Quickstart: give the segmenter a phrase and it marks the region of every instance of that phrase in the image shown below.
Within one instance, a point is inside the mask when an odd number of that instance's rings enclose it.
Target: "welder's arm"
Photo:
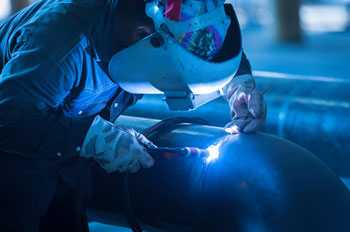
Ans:
[[[8,79],[0,84],[0,153],[4,152],[32,158],[47,159],[68,158],[74,156],[94,159],[103,168],[110,173],[116,171],[125,172],[123,171],[136,172],[142,167],[147,168],[152,166],[154,161],[145,148],[155,148],[155,145],[142,135],[131,129],[120,128],[98,116],[82,119],[75,119],[65,116],[60,110],[50,106],[53,102],[64,96],[64,88],[68,86],[62,81],[52,81],[55,80],[64,80],[64,76],[49,70],[46,79],[51,76],[52,80],[38,82],[34,81],[38,79],[31,75],[38,74],[34,71],[29,73],[25,77],[15,76],[19,79]],[[48,97],[44,94],[52,94]]]
[[[236,75],[232,80],[223,90],[224,96],[228,103],[229,104],[232,116],[232,121],[226,125],[226,130],[233,133],[242,132],[248,133],[253,132],[257,130],[262,126],[265,121],[266,117],[266,105],[264,101],[263,95],[256,90],[254,76],[253,78],[252,73],[251,66],[245,54],[243,52],[241,63],[238,71]]]
[[[252,68],[250,63],[245,53],[243,51],[241,61],[238,71],[235,76],[236,77],[243,75],[252,75]]]
[[[82,120],[75,119],[67,117],[60,111],[60,102],[67,94],[66,90],[71,86],[70,77],[62,74],[52,63],[50,68],[40,68],[50,64],[45,62],[39,65],[29,66],[24,64],[27,62],[19,56],[16,61],[21,60],[22,64],[15,62],[6,65],[0,77],[0,79],[8,78],[0,83],[0,151],[35,158],[55,158],[79,155],[79,149],[82,144],[87,131],[94,118],[89,118]]]
[[[14,45],[10,50],[11,58],[4,67],[0,76],[0,150],[4,152],[15,153],[28,156],[40,156],[47,155],[55,157],[62,156],[78,155],[80,146],[94,118],[80,120],[67,117],[60,112],[59,107],[75,83],[75,75],[67,73],[61,65],[63,58],[72,50],[83,34],[88,32],[98,18],[102,17],[107,0],[74,0],[70,2],[62,0],[47,0],[30,20],[17,31],[14,41],[10,43]]]

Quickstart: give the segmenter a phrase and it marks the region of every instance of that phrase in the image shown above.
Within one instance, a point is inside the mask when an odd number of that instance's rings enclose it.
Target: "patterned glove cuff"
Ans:
[[[97,136],[102,133],[105,128],[109,127],[113,127],[112,123],[104,119],[100,116],[96,116],[91,125],[84,140],[80,155],[87,158],[91,157],[97,152],[96,149],[96,144]]]

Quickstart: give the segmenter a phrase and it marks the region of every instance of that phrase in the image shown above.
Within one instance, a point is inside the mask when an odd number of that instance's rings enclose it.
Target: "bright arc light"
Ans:
[[[219,150],[220,148],[220,143],[218,144],[212,145],[206,149],[208,153],[208,157],[206,158],[206,162],[207,164],[211,163],[215,161],[219,158],[220,154]]]
[[[229,134],[238,134],[239,132],[239,127],[236,125],[233,126],[225,128],[225,132]]]

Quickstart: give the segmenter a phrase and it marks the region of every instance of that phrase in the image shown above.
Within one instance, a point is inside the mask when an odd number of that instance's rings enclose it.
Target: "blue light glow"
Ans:
[[[154,16],[155,15],[159,12],[160,8],[156,5],[152,5],[154,4],[151,5],[153,6],[148,9],[152,12],[150,12],[152,16],[153,15]]]
[[[212,145],[206,149],[208,153],[208,157],[206,159],[206,163],[208,164],[213,162],[217,160],[220,156],[220,150],[219,152],[220,147],[220,143],[218,144]]]
[[[151,3],[147,3],[146,6],[146,10],[145,8],[146,14],[147,16],[152,18],[157,14],[160,9],[156,4]]]
[[[239,127],[237,125],[233,125],[235,126],[225,128],[225,132],[229,133],[230,134],[238,134],[239,132]]]

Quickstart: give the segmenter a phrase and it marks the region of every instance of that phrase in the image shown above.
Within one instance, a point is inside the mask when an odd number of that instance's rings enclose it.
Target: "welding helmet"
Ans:
[[[154,0],[146,2],[146,14],[153,19],[155,29],[154,33],[112,56],[109,66],[110,77],[126,91],[137,94],[163,94],[168,105],[171,110],[189,110],[197,107],[220,96],[220,91],[234,76],[240,65],[242,53],[240,28],[235,14],[232,5],[222,0]]]

